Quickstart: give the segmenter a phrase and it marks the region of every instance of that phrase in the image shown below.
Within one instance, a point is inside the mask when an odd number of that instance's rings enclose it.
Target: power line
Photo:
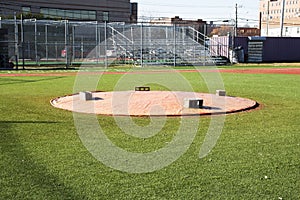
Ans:
[[[198,6],[194,5],[180,4],[171,4],[173,5],[167,4],[160,4],[144,3],[139,3],[139,5],[146,5],[150,6],[163,7],[175,7],[184,8],[182,7],[187,8],[213,8],[211,9],[218,8],[230,8],[233,6],[207,6],[209,5],[202,6],[204,5]]]

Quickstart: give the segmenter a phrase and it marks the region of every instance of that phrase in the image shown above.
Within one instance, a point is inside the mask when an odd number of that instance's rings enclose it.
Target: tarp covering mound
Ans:
[[[213,94],[176,91],[115,91],[113,92],[93,92],[91,100],[85,100],[81,99],[79,94],[75,94],[61,97],[51,100],[51,104],[55,107],[71,111],[82,113],[86,113],[102,115],[121,116],[189,116],[196,115],[219,114],[232,113],[247,110],[256,107],[257,102],[249,99],[237,97],[224,96],[220,96]],[[190,99],[195,99],[199,98],[203,99],[203,106],[196,108],[191,108],[184,106],[186,101]]]

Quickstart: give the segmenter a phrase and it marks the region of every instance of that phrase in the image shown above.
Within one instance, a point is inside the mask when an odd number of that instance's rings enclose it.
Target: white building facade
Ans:
[[[261,32],[261,36],[271,36],[275,37],[279,36],[288,37],[300,37],[300,0],[260,0]],[[282,13],[284,17],[282,22]],[[284,7],[283,5],[284,2]]]

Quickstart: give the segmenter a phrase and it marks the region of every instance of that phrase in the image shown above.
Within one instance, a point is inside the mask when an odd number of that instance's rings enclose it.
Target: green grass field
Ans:
[[[76,131],[72,113],[54,108],[49,103],[50,99],[72,93],[75,76],[25,77],[0,77],[0,191],[0,199],[160,199],[300,199],[300,86],[300,80],[299,75],[265,74],[237,74],[223,73],[222,77],[228,94],[253,99],[262,104],[261,109],[243,113],[227,115],[223,131],[215,147],[207,157],[199,160],[198,155],[210,121],[210,117],[201,117],[200,123],[196,117],[190,119],[200,124],[195,139],[187,152],[172,164],[158,171],[144,174],[132,174],[123,172],[107,167],[92,156],[82,143]],[[106,132],[108,137],[117,145],[129,151],[147,152],[162,148],[167,142],[171,141],[181,119],[169,117],[163,130],[156,135],[148,139],[139,139],[125,134],[117,127],[113,117],[98,116],[99,122]],[[102,76],[101,83],[97,89],[111,91],[114,85],[122,76],[121,74],[108,74]],[[207,91],[205,84],[198,84],[199,74],[195,73],[181,73],[185,78],[189,80],[195,91],[200,92]],[[144,126],[149,123],[149,118],[134,118],[137,124]],[[153,89],[163,89],[154,85]]]

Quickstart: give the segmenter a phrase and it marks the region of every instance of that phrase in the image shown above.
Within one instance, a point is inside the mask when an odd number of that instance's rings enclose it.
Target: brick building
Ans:
[[[206,21],[201,20],[203,19],[193,20],[185,20],[179,17],[180,16],[176,16],[172,18],[166,17],[164,17],[153,19],[149,22],[152,24],[167,26],[170,26],[176,24],[176,26],[188,26],[192,27],[196,30],[202,33],[207,33],[206,28],[208,27]]]
[[[229,34],[233,35],[234,33],[234,28],[233,26],[223,25],[224,26],[213,27],[211,33],[210,31],[209,36],[215,36],[213,35],[222,36],[227,36]],[[237,36],[242,36],[246,37],[251,36],[259,36],[260,34],[260,29],[256,28],[246,27],[238,27],[237,30]]]

